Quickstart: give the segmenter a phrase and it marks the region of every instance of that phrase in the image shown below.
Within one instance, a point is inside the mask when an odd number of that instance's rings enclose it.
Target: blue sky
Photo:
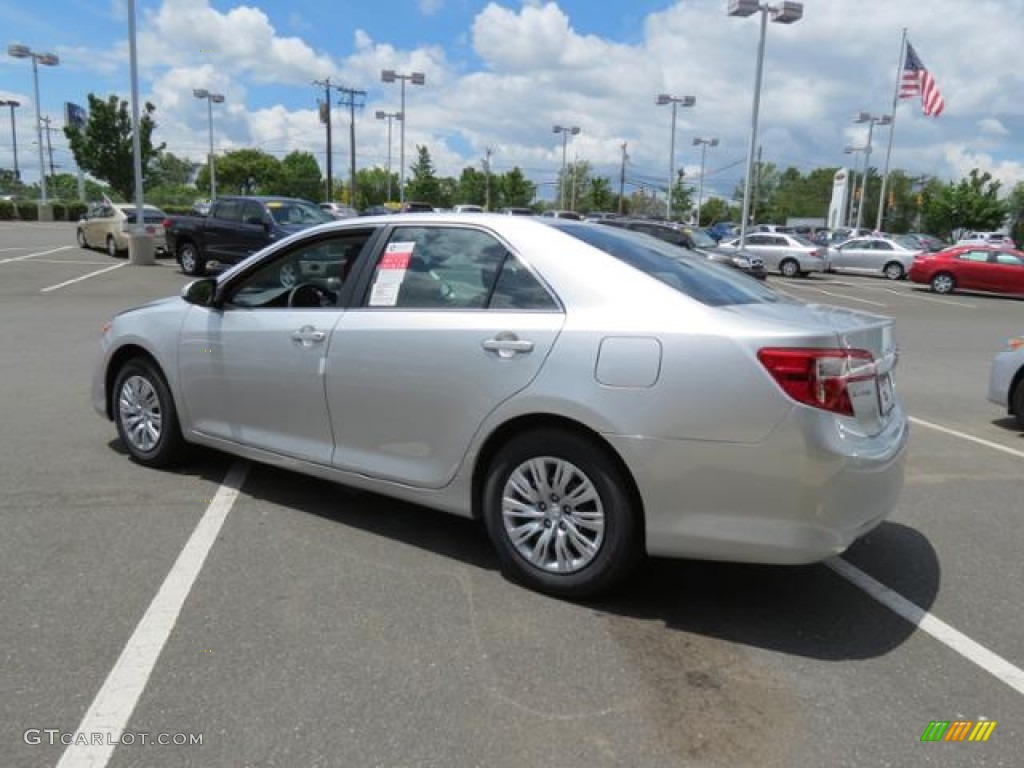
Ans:
[[[227,96],[213,111],[217,150],[256,146],[280,156],[294,149],[310,150],[324,163],[324,133],[316,114],[317,91],[309,81],[325,76],[368,93],[356,120],[358,165],[384,165],[387,153],[386,129],[373,112],[398,110],[398,86],[380,83],[381,68],[425,72],[427,85],[407,88],[407,160],[418,143],[427,145],[441,174],[456,175],[467,165],[479,166],[489,147],[498,172],[518,166],[539,183],[551,182],[561,164],[561,140],[550,131],[554,123],[580,126],[569,156],[588,160],[598,172],[617,178],[622,144],[627,143],[629,186],[664,184],[668,171],[670,109],[654,105],[656,93],[696,96],[697,105],[678,112],[675,164],[696,180],[701,162],[693,137],[717,137],[721,144],[708,154],[704,191],[728,196],[741,178],[748,137],[758,21],[726,17],[724,0],[495,0],[309,1],[139,0],[137,7],[143,97],[156,104],[157,136],[171,152],[202,160],[207,148],[207,106],[190,95],[193,88],[207,88]],[[806,170],[850,162],[842,148],[865,143],[866,127],[852,122],[856,112],[890,113],[902,27],[936,78],[948,106],[938,119],[924,118],[915,100],[898,105],[893,167],[955,180],[979,166],[1011,186],[1024,178],[1024,70],[1018,63],[1024,24],[1022,0],[928,0],[806,0],[804,20],[794,25],[769,25],[759,139],[765,161]],[[60,125],[64,100],[85,104],[87,93],[128,95],[127,6],[123,0],[48,0],[45,17],[35,2],[8,0],[0,8],[5,41],[61,55],[60,67],[40,68],[41,108]],[[0,60],[0,99],[16,99],[20,166],[28,179],[38,176],[30,64],[4,55]],[[348,167],[347,113],[336,107],[335,169]],[[12,167],[8,114],[0,122],[0,167]],[[70,171],[72,162],[62,135],[54,133],[55,163]],[[888,133],[876,129],[872,165],[881,165]]]

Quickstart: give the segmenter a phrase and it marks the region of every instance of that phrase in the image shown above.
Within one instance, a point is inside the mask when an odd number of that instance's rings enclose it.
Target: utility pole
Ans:
[[[626,167],[628,159],[627,148],[627,143],[623,142],[621,146],[621,151],[622,155],[621,159],[620,180],[619,189],[618,212],[621,216],[623,212],[624,202],[624,190],[626,171]]]
[[[750,197],[750,214],[751,220],[749,224],[756,224],[757,214],[757,204],[758,196],[762,182],[761,176],[762,172],[762,147],[760,144],[757,149],[756,174],[752,180],[752,191]]]
[[[485,210],[490,212],[491,204],[491,191],[490,186],[491,172],[490,159],[493,153],[493,148],[489,146],[486,150],[486,156],[484,161],[485,179]]]
[[[350,113],[350,168],[349,205],[356,206],[356,148],[354,114],[355,107],[364,108],[364,102],[356,103],[357,97],[366,97],[366,91],[343,87],[335,85],[335,89],[344,96],[339,102],[339,106],[348,106]]]
[[[50,137],[51,131],[56,130],[50,126],[51,118],[48,116],[44,117],[41,117],[40,120],[46,133],[46,142],[49,161],[50,175],[52,178],[55,174],[53,159],[53,151]]]
[[[329,77],[322,81],[316,80],[312,84],[319,86],[323,86],[325,90],[325,99],[320,104],[320,119],[326,126],[326,199],[329,203],[333,198],[332,157],[331,99],[330,91],[331,85]]]

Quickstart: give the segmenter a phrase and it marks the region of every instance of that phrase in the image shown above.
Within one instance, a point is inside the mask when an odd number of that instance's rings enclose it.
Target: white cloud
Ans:
[[[421,13],[428,16],[437,14],[440,11],[444,4],[444,0],[420,0],[418,2]]]

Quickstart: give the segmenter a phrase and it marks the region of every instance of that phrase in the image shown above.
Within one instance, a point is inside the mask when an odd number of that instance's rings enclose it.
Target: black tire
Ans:
[[[111,409],[120,439],[134,461],[149,467],[162,467],[170,465],[180,459],[185,445],[172,396],[163,376],[154,364],[143,358],[134,358],[122,365],[117,374],[111,394]]]
[[[792,278],[800,276],[801,272],[799,264],[795,259],[789,258],[785,258],[779,265],[779,270],[782,275],[788,278]]]
[[[78,246],[83,249],[87,249],[89,248],[83,229],[78,229],[76,234],[76,238]]]
[[[177,258],[184,274],[192,276],[204,276],[206,268],[206,262],[195,243],[187,240],[179,244],[177,250]]]
[[[123,256],[124,252],[117,248],[115,239],[112,235],[108,235],[106,239],[106,253],[113,258],[117,258]]]
[[[940,272],[933,275],[930,282],[931,288],[935,293],[942,294],[949,294],[953,293],[956,287],[956,281],[954,276],[947,272]]]
[[[1015,419],[1016,424],[1019,429],[1024,430],[1024,378],[1021,378],[1017,383],[1010,400]]]
[[[883,269],[883,275],[890,280],[902,280],[905,276],[905,271],[901,263],[893,261],[885,265]]]
[[[498,452],[488,468],[483,491],[483,519],[505,575],[533,589],[562,598],[578,599],[596,596],[621,582],[642,556],[640,512],[620,468],[604,447],[573,433],[560,430],[526,432],[510,439]],[[531,562],[513,542],[508,526],[530,529],[519,544],[525,548],[541,549],[540,539],[546,539],[545,554],[558,553],[581,555],[560,573],[556,564]],[[506,520],[504,498],[524,495],[515,491],[525,482],[540,497],[556,501],[552,506],[542,501],[521,506],[530,511],[519,515],[511,511]],[[537,489],[526,463],[542,461],[541,467],[545,489]],[[588,486],[594,490],[592,501],[583,496],[573,505],[561,504]],[[577,543],[583,539],[593,546],[593,552],[583,553]],[[510,480],[519,473],[520,484],[513,487]],[[594,521],[603,522],[600,533],[595,533]],[[554,491],[566,490],[566,497],[559,499]],[[556,469],[566,470],[560,482]]]

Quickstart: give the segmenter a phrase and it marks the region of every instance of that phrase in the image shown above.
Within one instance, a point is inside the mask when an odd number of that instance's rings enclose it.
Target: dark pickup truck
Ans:
[[[310,201],[282,197],[218,197],[213,203],[207,216],[172,216],[163,221],[167,250],[174,256],[186,274],[200,276],[205,274],[207,265],[214,262],[222,266],[236,264],[271,243],[309,227],[335,220]]]

